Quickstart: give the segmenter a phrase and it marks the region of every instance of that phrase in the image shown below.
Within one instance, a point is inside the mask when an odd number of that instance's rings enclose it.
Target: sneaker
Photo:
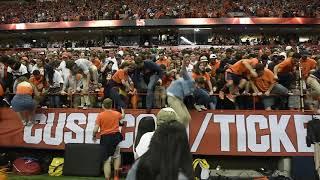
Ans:
[[[200,108],[203,110],[208,110],[204,105],[200,105]]]
[[[203,111],[202,110],[200,106],[201,105],[194,104],[195,109],[199,112]]]
[[[9,101],[9,99],[8,101],[5,97],[3,100],[8,106],[11,106],[11,103]]]
[[[85,110],[89,108],[87,106],[83,106],[82,109]]]
[[[40,107],[43,109],[47,109],[49,107],[45,106]]]

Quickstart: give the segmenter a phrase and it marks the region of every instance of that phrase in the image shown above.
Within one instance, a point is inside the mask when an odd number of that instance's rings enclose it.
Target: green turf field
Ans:
[[[19,176],[11,174],[9,176],[9,180],[103,180],[105,179],[101,176],[102,177],[83,177],[67,176],[53,177],[46,175],[28,176]],[[121,178],[121,180],[123,180],[126,178]]]

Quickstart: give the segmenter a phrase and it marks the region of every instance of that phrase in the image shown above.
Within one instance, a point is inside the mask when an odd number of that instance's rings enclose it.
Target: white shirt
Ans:
[[[41,67],[39,68],[36,63],[32,68],[30,72],[31,73],[33,73],[34,70],[39,70],[41,75],[44,75],[44,67]]]
[[[60,84],[63,84],[64,82],[60,73],[56,70],[55,71],[53,77],[53,85],[50,85],[50,87],[57,88],[55,87],[60,87]],[[49,82],[49,80],[47,76],[46,77],[46,81]]]
[[[89,72],[89,68],[93,65],[92,62],[86,59],[79,59],[75,61],[75,62],[79,68],[81,68],[85,74],[88,74]]]
[[[148,132],[144,134],[143,134],[141,138],[140,139],[139,143],[135,149],[135,159],[139,158],[140,157],[146,152],[148,151],[150,142],[151,142],[151,138],[153,137],[154,132]]]
[[[118,67],[118,63],[115,57],[114,58],[108,57],[107,59],[106,57],[105,64],[108,64],[109,61],[112,61],[113,63],[112,70],[118,71],[116,70],[120,69]]]
[[[192,75],[193,68],[194,66],[190,63],[186,68],[187,71],[189,75]]]
[[[60,73],[64,81],[65,82],[66,82],[68,77],[69,77],[71,73],[69,69],[67,68],[66,67],[66,63],[65,61],[61,61],[61,62],[58,68],[57,69]]]
[[[10,69],[12,68],[10,67],[7,68],[7,72],[12,74],[14,76],[20,76],[24,75],[28,73],[27,67],[25,65],[21,64],[19,69],[17,70]]]

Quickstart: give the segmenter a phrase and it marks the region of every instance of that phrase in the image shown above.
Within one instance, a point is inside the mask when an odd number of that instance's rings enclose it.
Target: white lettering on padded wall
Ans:
[[[53,132],[53,123],[55,115],[55,113],[48,113],[47,123],[44,129],[43,137],[43,141],[47,144],[54,145],[60,145],[63,139],[63,129],[65,125],[66,115],[66,113],[59,113],[58,122],[57,126],[56,127],[55,132]]]
[[[262,115],[249,115],[247,118],[247,130],[248,138],[248,148],[253,152],[268,152],[266,151],[270,148],[270,144],[269,135],[264,135],[260,137],[260,142],[258,145],[257,140],[256,130],[255,126],[257,122],[259,129],[267,129],[268,127],[268,123],[266,118]]]
[[[237,150],[240,152],[246,152],[247,150],[247,142],[246,133],[245,120],[244,115],[236,115],[236,120],[237,136]]]
[[[28,143],[29,144],[39,144],[42,140],[42,136],[43,130],[44,129],[40,128],[35,129],[34,134],[33,136],[32,133],[32,127],[34,126],[25,126],[24,131],[23,138],[24,142]],[[46,122],[47,118],[45,114],[36,114],[33,120],[40,121],[40,124],[46,124]]]
[[[133,144],[133,139],[134,137],[133,132],[126,132],[124,138],[124,140],[118,145],[122,148],[130,148]],[[135,117],[131,114],[126,114],[125,117],[124,121],[126,122],[126,127],[135,127]]]
[[[66,121],[67,121],[66,126],[70,131],[65,132],[64,135],[64,142],[67,143],[83,143],[84,141],[84,129],[78,125],[85,124],[86,124],[86,119],[87,117],[82,113],[71,113],[68,117]],[[75,133],[75,138],[72,138],[72,134]],[[78,121],[78,123],[75,122]]]
[[[294,115],[294,119],[296,130],[297,138],[298,152],[314,152],[313,145],[311,147],[307,147],[306,140],[307,130],[304,125],[306,123],[312,119],[312,116],[310,115]]]
[[[214,115],[214,122],[216,122],[220,124],[220,128],[221,134],[220,133],[221,141],[221,151],[230,151],[230,135],[229,124],[231,123],[235,123],[235,116],[233,115]]]
[[[222,152],[230,152],[232,151],[245,152],[249,151],[254,152],[282,152],[281,147],[282,145],[285,152],[313,152],[313,146],[307,148],[306,141],[306,129],[305,124],[313,117],[310,115],[270,115],[266,116],[260,115],[250,115],[246,117],[242,114],[236,115],[220,114],[214,115],[211,113],[207,113],[196,135],[194,142],[190,142],[191,148],[191,152],[196,152],[201,144],[202,140],[208,130],[207,127],[212,123],[219,123],[221,133],[219,138],[222,144],[213,144],[219,147]],[[97,115],[99,113],[88,113],[88,117],[83,113],[72,113],[67,116],[66,113],[50,113],[46,114],[36,114],[35,120],[40,121],[40,125],[26,126],[24,129],[23,139],[26,144],[38,144],[42,142],[48,145],[60,145],[63,143],[93,143],[92,138],[92,133]],[[131,114],[126,114],[125,119],[126,128],[134,128],[137,122],[146,116],[152,116],[149,114],[141,114],[136,118]],[[128,148],[132,147],[134,140],[134,130],[129,130],[124,135],[124,140],[120,143],[121,148]],[[233,137],[237,138],[236,144],[231,146],[231,132]],[[289,122],[294,124],[295,129],[288,129]],[[236,131],[230,131],[230,125],[236,126]],[[259,131],[265,131],[265,134],[259,136]],[[231,147],[236,147],[236,149],[231,149]],[[290,122],[290,118],[294,119]],[[297,142],[295,145],[293,141]],[[289,136],[289,130],[291,136]],[[213,135],[217,135],[215,132]],[[94,143],[99,143],[98,141]]]
[[[296,151],[291,141],[286,132],[286,129],[289,122],[290,116],[291,115],[281,115],[279,121],[279,123],[277,119],[278,116],[276,115],[270,115],[269,118],[270,129],[271,135],[271,144],[272,152],[281,152],[280,145],[281,143],[286,151],[287,152],[296,152]]]

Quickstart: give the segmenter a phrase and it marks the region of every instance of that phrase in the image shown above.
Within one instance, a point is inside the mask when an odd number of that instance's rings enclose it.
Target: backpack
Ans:
[[[209,179],[210,175],[210,169],[209,171],[210,166],[206,160],[204,159],[195,159],[192,164],[194,172],[195,172],[195,180],[205,180]]]
[[[53,158],[53,159],[49,167],[49,171],[48,172],[49,176],[62,176],[63,172],[64,158]]]
[[[38,160],[33,158],[27,157],[17,158],[13,163],[13,171],[15,174],[22,175],[35,175],[40,174],[41,170],[40,164],[39,164]]]

